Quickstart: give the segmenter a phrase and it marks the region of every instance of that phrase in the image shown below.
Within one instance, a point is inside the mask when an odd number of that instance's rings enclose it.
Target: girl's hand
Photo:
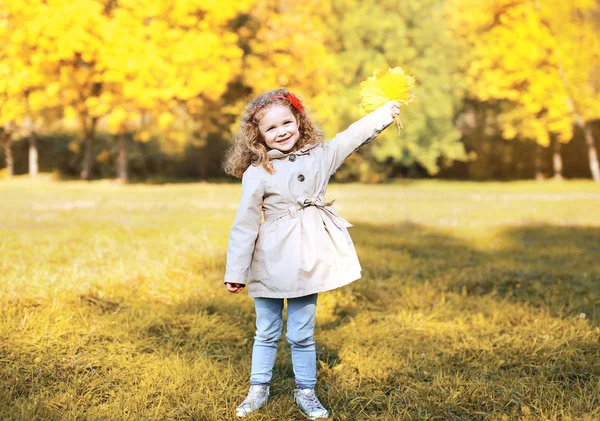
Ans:
[[[228,291],[234,293],[238,293],[243,290],[245,286],[244,284],[232,283],[226,283],[225,285]]]
[[[400,104],[396,101],[390,101],[386,103],[386,107],[387,107],[390,109],[392,118],[396,118],[400,113]]]

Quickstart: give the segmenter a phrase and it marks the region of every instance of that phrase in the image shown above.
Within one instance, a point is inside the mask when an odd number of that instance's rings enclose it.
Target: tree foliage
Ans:
[[[595,4],[592,0],[580,0],[564,2],[545,0],[456,0],[453,17],[456,32],[469,42],[470,47],[464,61],[469,95],[483,102],[500,102],[501,113],[498,118],[503,138],[509,139],[520,138],[533,140],[543,146],[548,146],[552,135],[565,144],[573,138],[573,114],[568,101],[573,100],[588,119],[599,118],[600,97],[592,82],[593,75],[598,68],[599,43],[597,30],[585,16]]]
[[[15,139],[37,131],[42,135],[68,133],[76,137],[67,150],[85,157],[82,175],[89,177],[95,161],[109,162],[109,149],[98,152],[93,140],[100,135],[111,138],[125,161],[125,136],[140,143],[159,142],[165,154],[180,154],[190,148],[201,152],[202,162],[219,161],[221,148],[208,143],[227,140],[244,105],[250,97],[284,85],[301,96],[315,119],[329,138],[360,117],[359,85],[377,69],[400,66],[416,78],[414,103],[402,109],[403,133],[388,129],[371,147],[361,149],[337,177],[375,181],[383,179],[399,168],[416,164],[432,175],[454,160],[465,160],[465,131],[457,121],[477,101],[493,114],[489,119],[505,139],[529,139],[546,146],[552,137],[566,143],[573,138],[574,123],[600,120],[600,41],[597,24],[598,6],[594,0],[427,0],[309,0],[302,2],[287,0],[178,0],[0,0],[0,122]],[[588,147],[594,146],[590,128],[585,136]]]
[[[3,102],[1,113],[3,120],[23,120],[23,97],[26,97],[33,112],[59,106],[65,127],[78,127],[85,137],[93,136],[99,120],[103,118],[103,129],[116,134],[134,126],[140,141],[148,141],[152,133],[143,121],[144,116],[152,122],[152,127],[163,130],[169,129],[179,108],[188,108],[198,116],[198,111],[213,105],[225,92],[230,81],[239,74],[243,51],[238,45],[238,35],[229,28],[229,22],[249,7],[249,1],[224,2],[208,1],[162,2],[143,0],[51,0],[5,0],[2,5],[1,37],[7,47],[0,58],[0,71],[5,77],[0,89],[9,100]],[[171,139],[186,141],[185,133]]]
[[[459,140],[460,134],[454,125],[453,120],[460,104],[463,89],[456,65],[460,45],[448,36],[447,22],[445,8],[448,2],[444,0],[428,0],[417,2],[389,0],[380,1],[332,0],[326,18],[329,30],[329,40],[336,65],[336,70],[331,79],[331,93],[328,110],[325,116],[326,127],[335,131],[339,131],[356,119],[359,114],[358,102],[360,83],[379,68],[400,66],[408,73],[417,77],[415,92],[417,99],[411,106],[402,110],[402,120],[407,122],[401,136],[395,131],[386,131],[370,151],[360,151],[368,162],[384,162],[408,165],[417,162],[433,174],[439,170],[440,157],[451,160],[464,158],[464,150]],[[371,166],[363,162],[364,171],[368,174]]]

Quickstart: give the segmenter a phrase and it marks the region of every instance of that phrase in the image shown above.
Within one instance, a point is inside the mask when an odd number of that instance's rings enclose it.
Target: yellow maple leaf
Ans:
[[[360,105],[363,115],[373,111],[384,105],[389,101],[396,101],[403,105],[410,103],[414,98],[414,92],[412,91],[415,81],[415,77],[404,73],[401,67],[395,67],[375,71],[373,76],[368,78],[360,84],[360,97],[361,101]],[[397,116],[396,121],[399,128],[402,129],[402,123]]]

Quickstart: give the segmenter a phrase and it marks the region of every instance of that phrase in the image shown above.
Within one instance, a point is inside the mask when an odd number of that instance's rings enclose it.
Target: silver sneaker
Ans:
[[[240,417],[244,417],[257,410],[263,406],[268,401],[269,395],[269,385],[251,385],[247,396],[244,400],[236,409],[236,416]]]
[[[319,418],[329,418],[329,413],[323,406],[315,394],[314,389],[294,389],[294,400],[303,413],[311,420],[315,420]]]

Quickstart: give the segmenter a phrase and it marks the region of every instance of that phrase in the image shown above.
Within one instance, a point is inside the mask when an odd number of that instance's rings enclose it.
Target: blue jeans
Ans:
[[[316,312],[316,306],[318,293],[302,297],[287,299],[288,306],[287,311],[288,320],[286,338],[291,346],[293,367],[297,388],[313,388],[316,384],[316,348],[313,336]],[[253,349],[250,385],[269,384],[271,379],[277,352],[278,341],[282,332],[283,326],[282,312],[284,303],[283,299],[271,298],[255,298],[256,320],[256,334]]]

